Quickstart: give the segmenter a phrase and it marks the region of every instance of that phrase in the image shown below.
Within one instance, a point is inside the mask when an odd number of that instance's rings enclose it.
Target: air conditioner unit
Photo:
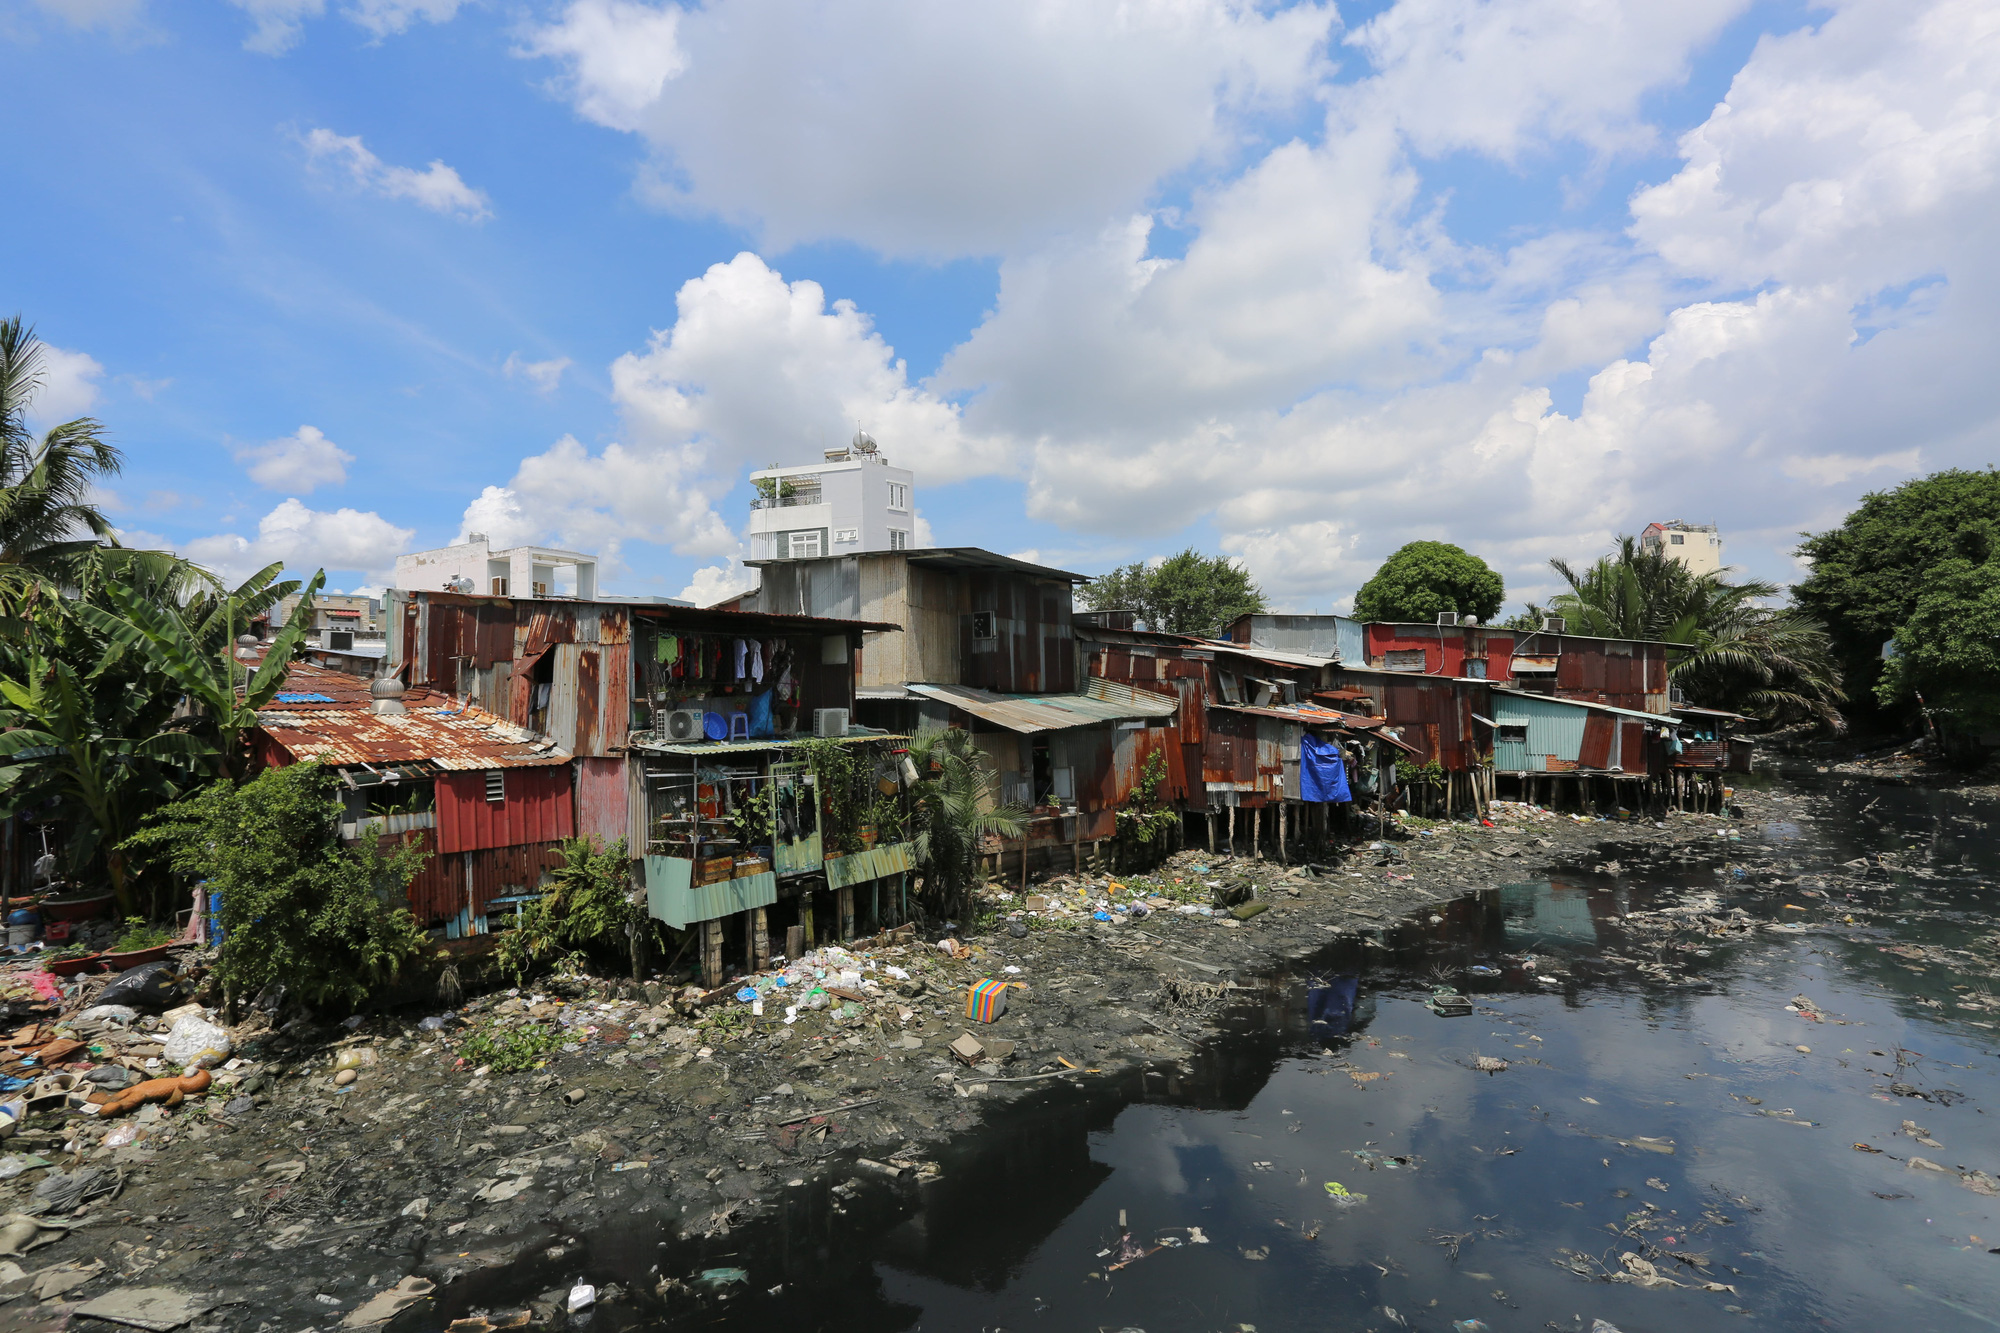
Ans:
[[[1542,631],[1553,633],[1564,633],[1566,629],[1566,618],[1561,616],[1543,616],[1541,626]]]
[[[704,739],[704,711],[700,709],[676,709],[665,713],[663,717],[664,738],[671,742],[695,742]]]
[[[832,737],[843,737],[847,734],[849,725],[849,709],[815,709],[814,714],[814,735],[821,738]]]
[[[326,648],[331,651],[352,651],[354,636],[352,630],[337,630],[329,629],[326,633]]]
[[[1459,618],[1455,611],[1437,612],[1436,623],[1440,626],[1458,626]]]

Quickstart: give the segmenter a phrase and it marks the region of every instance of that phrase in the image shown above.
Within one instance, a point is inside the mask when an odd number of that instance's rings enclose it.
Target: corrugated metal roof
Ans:
[[[1677,716],[1692,715],[1721,718],[1739,721],[1748,721],[1748,716],[1722,710],[1683,705],[1673,707],[1671,711]]]
[[[1125,720],[1174,716],[1179,710],[1179,703],[1138,691],[1132,703],[1081,695],[1016,695],[996,693],[967,686],[912,683],[910,690],[1014,731],[1027,734],[1084,727]]]
[[[1197,640],[1199,646],[1230,652],[1239,656],[1276,665],[1289,666],[1319,667],[1338,664],[1338,659],[1330,657],[1321,657],[1253,646],[1226,640]]]
[[[1596,702],[1509,689],[1496,685],[1493,691],[1493,697],[1496,702],[1502,699],[1526,699],[1584,709],[1595,710],[1662,725],[1673,725],[1674,717],[1649,713]]]
[[[1091,676],[1087,681],[1087,692],[1089,697],[1111,703],[1130,706],[1143,716],[1156,717],[1172,716],[1178,712],[1180,705],[1178,695],[1142,689],[1126,682]]]
[[[293,664],[287,674],[284,693],[322,695],[328,702],[302,702],[258,711],[259,729],[296,760],[313,760],[332,765],[380,765],[420,762],[448,771],[470,771],[567,763],[572,756],[529,732],[477,707],[458,704],[434,690],[413,689],[404,694],[405,714],[383,716],[372,713],[368,680],[301,662]]]

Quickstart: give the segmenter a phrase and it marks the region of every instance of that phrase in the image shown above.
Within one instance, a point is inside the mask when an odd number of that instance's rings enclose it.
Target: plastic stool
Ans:
[[[729,737],[732,741],[750,739],[750,730],[748,713],[739,711],[731,714],[729,718]]]

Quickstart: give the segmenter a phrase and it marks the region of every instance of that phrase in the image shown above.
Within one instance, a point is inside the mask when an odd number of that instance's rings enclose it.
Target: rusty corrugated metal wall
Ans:
[[[487,772],[440,774],[435,785],[439,850],[453,852],[554,841],[573,836],[576,828],[571,769],[567,764],[504,770],[504,800],[487,801]]]
[[[1019,575],[979,572],[964,577],[970,610],[961,618],[959,683],[1002,693],[1073,693],[1077,688],[1075,643],[1070,619],[1071,601],[1069,589]],[[990,611],[994,614],[996,637],[988,641],[973,638],[973,612]]]
[[[562,844],[557,841],[447,853],[437,852],[434,830],[426,829],[383,840],[385,850],[396,841],[415,844],[427,854],[423,865],[405,890],[410,910],[423,927],[442,925],[470,907],[474,915],[482,913],[493,899],[536,890],[546,872],[562,863]]]

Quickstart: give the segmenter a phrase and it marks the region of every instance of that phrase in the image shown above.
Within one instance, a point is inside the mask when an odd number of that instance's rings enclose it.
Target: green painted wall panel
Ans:
[[[645,857],[648,914],[677,929],[775,903],[777,898],[777,875],[771,871],[700,886],[692,885],[693,862],[683,858]]]

